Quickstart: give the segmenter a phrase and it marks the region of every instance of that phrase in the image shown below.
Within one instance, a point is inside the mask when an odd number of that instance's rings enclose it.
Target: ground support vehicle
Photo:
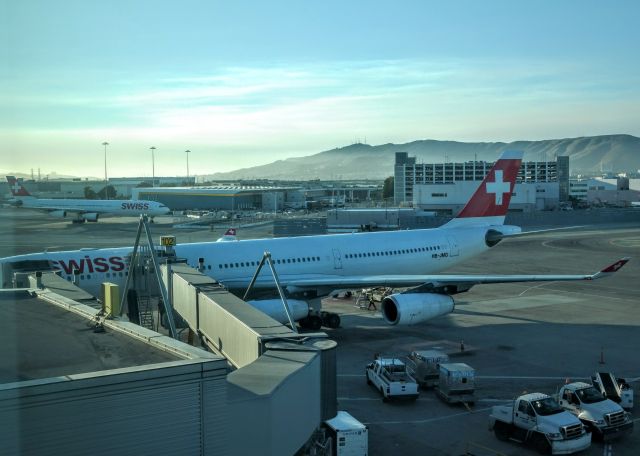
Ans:
[[[530,393],[517,398],[512,406],[494,406],[490,415],[489,430],[493,430],[499,440],[512,440],[533,445],[540,453],[563,454],[572,454],[584,450],[591,445],[591,435],[578,418],[563,409],[553,397],[540,393]]]
[[[325,428],[331,439],[331,443],[332,455],[339,456],[362,456],[368,454],[368,428],[348,413],[344,411],[339,411],[335,417],[324,422]]]
[[[618,403],[625,409],[629,410],[633,408],[634,398],[634,392],[630,385],[629,386],[623,378],[616,378],[614,374],[610,372],[597,372],[592,378],[593,386],[601,392],[606,398]]]
[[[475,401],[475,370],[464,363],[443,363],[439,365],[439,376],[438,383],[435,388],[436,394],[448,403],[464,403],[469,405],[473,405]]]
[[[371,363],[367,365],[365,370],[367,383],[374,386],[383,395],[383,401],[387,402],[390,399],[417,399],[419,394],[418,385],[414,378],[407,372],[406,364],[400,358],[384,358],[378,357]]]
[[[449,363],[449,356],[443,352],[438,350],[422,350],[418,351],[413,351],[409,356],[407,360],[407,367],[409,372],[416,380],[421,388],[431,388],[436,386],[439,381],[439,369],[440,363]]]
[[[583,424],[593,433],[593,437],[604,440],[609,440],[620,436],[632,431],[634,425],[631,415],[622,408],[618,403],[606,398],[592,385],[582,382],[575,382],[564,385],[558,393],[558,401],[560,406],[580,419]]]

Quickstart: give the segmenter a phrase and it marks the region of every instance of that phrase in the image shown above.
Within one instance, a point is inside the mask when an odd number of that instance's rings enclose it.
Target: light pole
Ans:
[[[108,194],[107,185],[108,187],[107,168],[107,146],[110,144],[106,141],[101,144],[104,146],[104,164],[105,184],[105,195],[106,199],[109,199]]]
[[[185,152],[186,156],[187,172],[187,183],[189,179],[189,153],[191,152],[190,150],[186,150]]]
[[[155,146],[151,146],[150,149],[152,153],[152,187],[155,187],[155,164],[154,153],[156,149],[156,147]]]

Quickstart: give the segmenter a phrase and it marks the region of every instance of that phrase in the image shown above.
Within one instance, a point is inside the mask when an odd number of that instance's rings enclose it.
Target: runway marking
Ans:
[[[454,418],[465,416],[472,414],[486,411],[491,410],[491,406],[487,408],[473,410],[472,412],[463,412],[449,415],[441,417],[419,420],[386,421],[368,422],[363,422],[363,424],[368,425],[381,425],[402,424],[400,425],[409,424],[425,424],[434,422],[438,421],[442,421]]]
[[[614,296],[608,295],[601,295],[588,292],[581,292],[565,290],[556,289],[550,288],[546,288],[546,290],[559,292],[562,293],[567,293],[581,295],[587,295],[593,297],[599,297],[605,299],[615,299],[627,301],[631,299],[632,298],[622,298]]]
[[[555,282],[548,282],[544,283],[543,281],[543,283],[533,286],[527,288],[518,295],[518,296],[522,296],[526,293],[534,289],[543,287],[544,286]]]
[[[622,238],[618,239],[613,239],[608,242],[613,245],[618,247],[631,248],[640,248],[640,238]]]

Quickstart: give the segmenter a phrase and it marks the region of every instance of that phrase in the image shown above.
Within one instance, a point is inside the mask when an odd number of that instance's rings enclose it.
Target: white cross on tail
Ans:
[[[495,182],[486,182],[486,193],[495,193],[495,204],[500,207],[503,203],[503,194],[510,193],[510,183],[503,180],[503,170],[495,170]]]

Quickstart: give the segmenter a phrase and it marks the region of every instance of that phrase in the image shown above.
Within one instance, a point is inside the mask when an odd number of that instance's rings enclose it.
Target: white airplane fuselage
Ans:
[[[136,216],[144,213],[150,216],[155,216],[167,214],[170,210],[165,206],[155,201],[133,200],[99,200],[77,199],[41,199],[30,197],[14,198],[20,202],[21,207],[41,210],[104,214],[105,213],[120,215],[129,215]]]
[[[488,249],[485,236],[490,227],[441,228],[403,231],[344,234],[219,242],[180,244],[175,246],[176,257],[186,259],[189,266],[198,267],[199,259],[203,258],[204,273],[219,281],[230,289],[242,289],[248,286],[265,251],[269,251],[283,287],[292,281],[320,279],[326,280],[352,276],[377,276],[433,274],[451,267]],[[3,263],[33,260],[48,260],[67,280],[73,280],[73,270],[78,270],[77,284],[91,294],[98,295],[102,281],[124,285],[127,270],[126,257],[132,253],[132,247],[124,248],[88,249],[68,251],[35,253],[4,258]],[[269,268],[263,268],[255,285],[258,288],[271,288],[274,284]],[[3,277],[3,283],[10,279]]]

